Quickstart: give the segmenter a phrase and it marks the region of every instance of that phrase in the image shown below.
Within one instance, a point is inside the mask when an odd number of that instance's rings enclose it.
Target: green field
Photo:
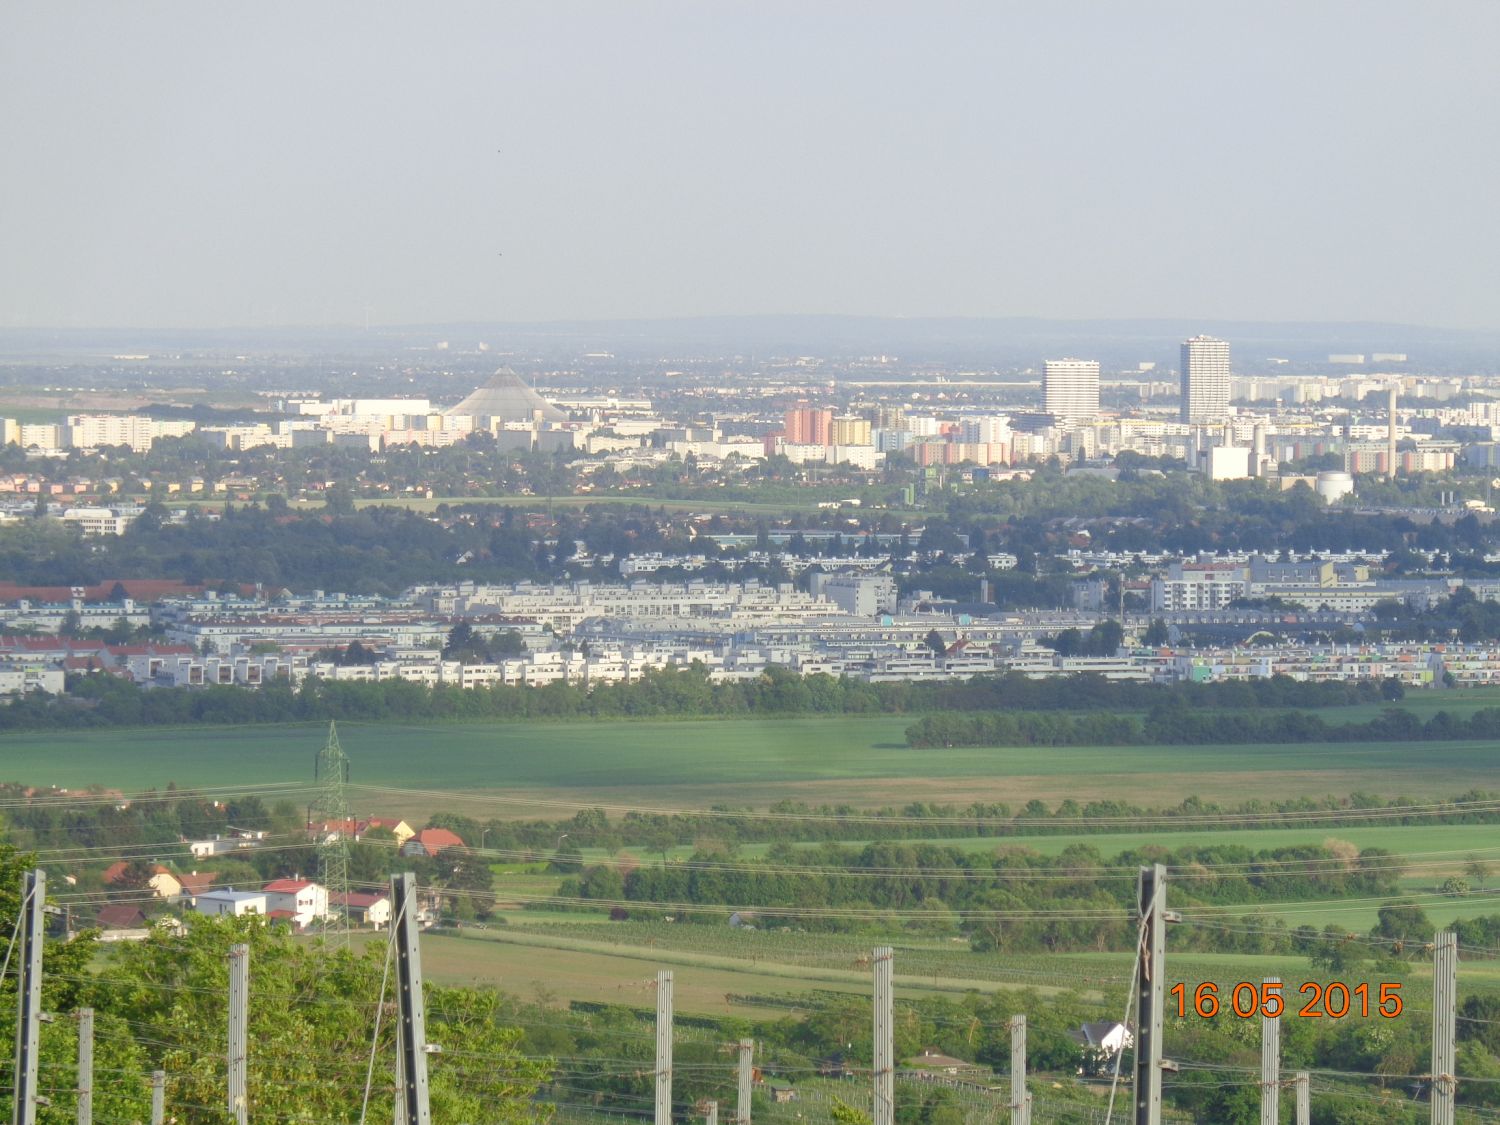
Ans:
[[[460,725],[342,724],[341,739],[351,758],[356,801],[372,810],[419,816],[440,806],[485,816],[547,814],[549,801],[658,808],[699,807],[726,802],[759,808],[785,798],[871,807],[921,801],[949,803],[1114,798],[1150,805],[1174,804],[1188,794],[1229,802],[1368,792],[1387,797],[1436,798],[1494,785],[1498,754],[1483,742],[1392,744],[908,749],[903,740],[910,716],[747,721],[504,723]],[[173,782],[192,787],[312,781],[313,758],[324,737],[321,724],[5,735],[3,777],[34,785],[76,787],[95,783],[131,790]]]

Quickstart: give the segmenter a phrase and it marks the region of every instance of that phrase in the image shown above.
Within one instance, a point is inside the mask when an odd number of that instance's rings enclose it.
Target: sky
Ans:
[[[202,327],[497,322],[763,314],[1380,321],[1500,329],[1500,5],[1491,0],[1182,0],[988,0],[984,2],[511,0],[500,3],[88,3],[7,5],[0,29],[0,326]]]

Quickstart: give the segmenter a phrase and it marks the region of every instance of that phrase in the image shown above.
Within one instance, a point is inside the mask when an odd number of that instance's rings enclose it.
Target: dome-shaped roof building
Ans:
[[[445,413],[452,416],[467,416],[473,419],[476,428],[483,428],[494,422],[530,422],[537,419],[546,422],[564,422],[568,418],[563,412],[546,401],[532,389],[510,367],[500,367],[487,382]]]

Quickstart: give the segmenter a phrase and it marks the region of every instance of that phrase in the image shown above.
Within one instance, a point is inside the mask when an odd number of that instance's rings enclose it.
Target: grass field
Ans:
[[[1389,797],[1436,798],[1494,785],[1497,754],[1488,743],[1159,747],[965,748],[914,751],[903,743],[909,716],[726,721],[472,724],[468,725],[342,724],[341,739],[351,758],[356,802],[372,810],[418,816],[440,807],[481,815],[546,815],[549,801],[658,808],[699,807],[726,802],[759,808],[784,798],[865,806],[901,805],[914,801],[955,802],[1115,798],[1156,805],[1174,803],[1189,794],[1231,802],[1367,792]],[[75,787],[96,783],[130,790],[162,785],[248,785],[312,780],[313,758],[325,735],[320,724],[255,727],[170,729],[5,735],[4,777],[30,784]]]
[[[682,1012],[773,1018],[802,1008],[812,993],[869,994],[868,950],[875,943],[893,939],[847,934],[730,933],[713,927],[591,923],[529,925],[519,918],[517,925],[423,935],[424,966],[431,977],[443,983],[487,983],[517,994],[648,1007],[656,969],[673,968],[676,999]],[[960,996],[970,992],[1030,990],[1044,997],[1067,991],[1109,1013],[1126,997],[1132,965],[1130,953],[976,954],[946,939],[896,938],[895,983],[899,997]],[[1280,976],[1293,992],[1304,981],[1331,979],[1299,956],[1169,952],[1170,979],[1190,984],[1213,980],[1226,994],[1236,981]],[[1399,975],[1412,1019],[1429,1013],[1430,982],[1425,964],[1412,962]],[[1500,990],[1500,961],[1465,960],[1461,974],[1463,994]],[[1380,975],[1374,967],[1333,974],[1351,985]]]

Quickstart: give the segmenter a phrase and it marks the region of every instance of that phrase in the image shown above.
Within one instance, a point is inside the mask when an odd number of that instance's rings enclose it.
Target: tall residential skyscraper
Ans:
[[[1190,424],[1217,424],[1227,419],[1230,396],[1230,349],[1228,341],[1200,335],[1183,342],[1181,346],[1181,421]]]
[[[1070,359],[1045,360],[1043,383],[1045,413],[1052,414],[1058,423],[1067,424],[1090,421],[1098,415],[1100,402],[1099,393],[1099,362]]]

